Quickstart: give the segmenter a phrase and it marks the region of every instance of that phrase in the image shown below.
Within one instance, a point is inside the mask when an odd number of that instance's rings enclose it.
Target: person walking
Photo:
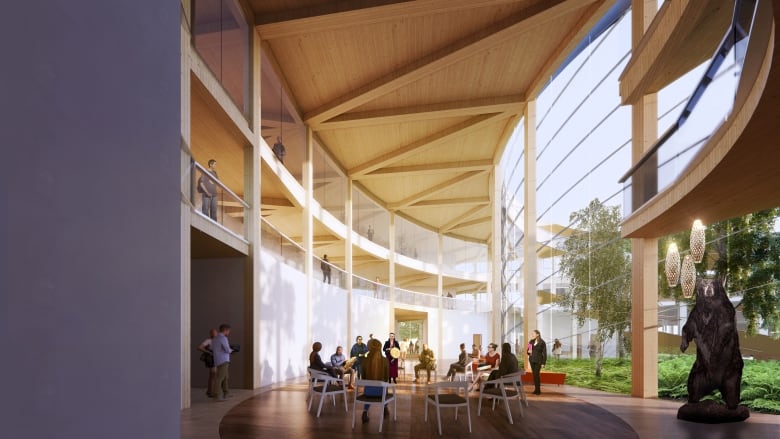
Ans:
[[[217,395],[217,400],[221,402],[226,400],[229,396],[229,373],[230,355],[232,351],[228,339],[231,329],[230,325],[226,324],[221,324],[219,328],[219,332],[212,341],[212,349],[214,357],[214,363],[217,370],[216,375],[215,391]]]
[[[534,386],[534,390],[533,394],[540,395],[540,372],[546,363],[547,355],[546,344],[542,338],[538,330],[534,330],[534,334],[533,338],[529,344],[531,345],[531,351],[529,355],[529,360],[533,374]]]

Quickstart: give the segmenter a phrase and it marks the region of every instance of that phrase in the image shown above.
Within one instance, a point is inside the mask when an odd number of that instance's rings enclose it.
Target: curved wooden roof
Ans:
[[[352,181],[392,211],[430,229],[463,239],[485,242],[491,238],[494,195],[490,192],[493,170],[528,101],[536,97],[555,70],[612,3],[601,0],[535,1],[501,0],[427,0],[405,1],[375,0],[255,0],[249,1],[266,54],[273,59],[292,101],[320,141]]]

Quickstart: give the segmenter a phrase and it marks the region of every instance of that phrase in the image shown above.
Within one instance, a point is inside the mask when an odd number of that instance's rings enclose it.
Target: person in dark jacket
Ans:
[[[454,363],[450,364],[450,367],[446,376],[446,380],[454,381],[455,376],[457,372],[464,372],[467,362],[467,354],[465,346],[465,343],[461,343],[459,347],[460,347],[460,352],[458,361]]]
[[[337,373],[333,367],[325,364],[322,360],[319,353],[322,348],[321,342],[315,342],[312,346],[312,351],[309,357],[309,366],[313,369],[319,370],[327,373],[333,377],[337,377]]]
[[[534,330],[534,338],[530,341],[531,351],[528,355],[533,375],[534,385],[534,395],[540,395],[540,372],[546,363],[547,357],[546,343],[542,339],[538,330]]]
[[[503,377],[504,376],[519,371],[519,367],[517,358],[511,351],[511,344],[506,342],[502,344],[502,350],[498,369],[492,371],[488,377],[488,381]],[[493,383],[485,385],[485,388],[493,387]]]

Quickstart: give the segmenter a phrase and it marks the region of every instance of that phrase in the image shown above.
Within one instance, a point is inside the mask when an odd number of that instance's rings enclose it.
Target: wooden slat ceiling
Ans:
[[[428,0],[406,1],[376,0],[251,0],[250,4],[266,54],[272,58],[286,84],[288,95],[319,140],[353,181],[387,208],[427,228],[466,240],[488,242],[492,231],[493,194],[489,193],[493,170],[528,100],[534,99],[562,61],[612,3],[604,0]]]

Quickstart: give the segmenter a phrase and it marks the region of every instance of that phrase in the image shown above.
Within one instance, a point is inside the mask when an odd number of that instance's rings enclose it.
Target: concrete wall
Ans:
[[[6,61],[2,76],[2,116],[3,179],[1,291],[5,358],[0,373],[4,378],[5,400],[0,415],[3,438],[176,438],[180,429],[180,175],[180,6],[178,2],[115,2],[87,1],[12,2],[5,5],[2,50]]]

